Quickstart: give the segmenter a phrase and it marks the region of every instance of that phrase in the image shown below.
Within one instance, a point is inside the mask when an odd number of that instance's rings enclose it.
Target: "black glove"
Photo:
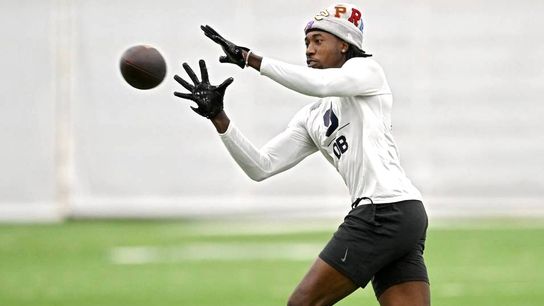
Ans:
[[[243,69],[245,66],[245,60],[242,51],[249,51],[247,47],[238,46],[229,41],[224,38],[219,34],[212,28],[208,25],[204,26],[200,26],[206,36],[221,46],[226,55],[227,56],[221,56],[218,60],[222,63],[231,63],[237,65]]]
[[[193,71],[187,63],[183,63],[183,67],[195,85],[193,86],[177,75],[173,78],[184,87],[191,92],[190,94],[174,92],[174,95],[178,97],[194,101],[198,106],[197,108],[190,106],[194,111],[200,115],[210,119],[213,118],[223,110],[223,101],[225,90],[233,81],[232,77],[226,80],[218,86],[214,86],[209,83],[207,68],[204,60],[200,60],[199,62],[201,73],[202,82],[200,82]]]

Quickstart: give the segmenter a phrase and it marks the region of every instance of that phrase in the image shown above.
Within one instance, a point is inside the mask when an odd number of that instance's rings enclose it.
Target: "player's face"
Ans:
[[[321,69],[326,68],[340,68],[346,60],[345,51],[348,47],[348,44],[337,37],[329,33],[321,31],[312,31],[307,33],[305,39],[307,63],[308,67]]]

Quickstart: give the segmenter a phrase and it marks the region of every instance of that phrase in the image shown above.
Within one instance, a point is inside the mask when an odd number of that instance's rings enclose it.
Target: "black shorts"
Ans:
[[[423,204],[417,199],[387,204],[370,204],[358,206],[351,210],[329,242],[319,256],[324,261],[349,278],[357,285],[364,288],[371,279],[376,297],[380,296],[386,289],[396,284],[408,281],[422,281],[429,282],[428,276],[423,257],[428,221]]]

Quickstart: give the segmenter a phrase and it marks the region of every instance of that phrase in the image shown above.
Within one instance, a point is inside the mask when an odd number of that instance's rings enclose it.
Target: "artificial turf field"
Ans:
[[[36,305],[104,306],[203,305],[285,305],[287,297],[306,271],[335,228],[334,224],[307,227],[265,222],[246,224],[237,222],[187,221],[69,221],[61,224],[39,225],[0,225],[0,305],[11,306]],[[544,306],[544,220],[512,220],[476,221],[468,222],[451,222],[447,225],[431,226],[428,232],[426,257],[431,279],[432,304],[442,306]],[[357,291],[336,305],[378,305],[371,289]]]

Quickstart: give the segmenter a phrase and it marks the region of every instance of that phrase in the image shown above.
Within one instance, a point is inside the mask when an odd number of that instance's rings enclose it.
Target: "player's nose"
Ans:
[[[308,44],[306,48],[306,56],[308,56],[314,54],[315,54],[315,49],[312,44]]]

